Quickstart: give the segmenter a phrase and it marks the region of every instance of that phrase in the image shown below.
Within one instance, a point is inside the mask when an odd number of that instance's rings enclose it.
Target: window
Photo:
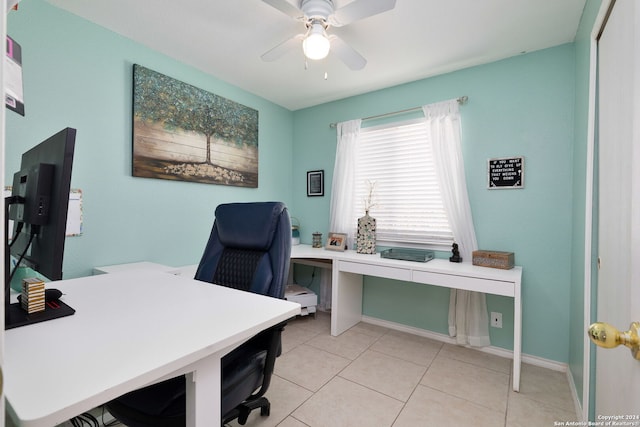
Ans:
[[[353,224],[357,224],[357,217],[362,216],[365,202],[372,184],[374,188],[373,207],[369,214],[377,220],[377,237],[378,245],[432,246],[450,246],[453,242],[453,236],[444,207],[441,193],[437,182],[434,162],[428,132],[423,120],[412,120],[361,129],[355,169],[355,200]]]

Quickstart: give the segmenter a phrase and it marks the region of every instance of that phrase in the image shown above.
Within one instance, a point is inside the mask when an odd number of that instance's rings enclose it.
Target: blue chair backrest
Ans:
[[[283,298],[288,275],[291,246],[291,222],[286,206],[280,202],[255,202],[251,203],[235,203],[218,205],[215,212],[215,220],[210,237],[195,275],[195,279],[207,282],[279,298]]]

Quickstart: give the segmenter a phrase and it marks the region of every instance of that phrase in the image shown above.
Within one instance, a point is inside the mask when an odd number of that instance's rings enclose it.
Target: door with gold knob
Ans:
[[[599,268],[598,275],[597,320],[608,324],[595,325],[589,333],[601,346],[596,349],[595,421],[612,420],[604,417],[640,417],[640,361],[634,357],[638,352],[638,326],[634,322],[640,321],[640,87],[637,76],[640,71],[640,3],[635,0],[616,0],[598,42],[598,172],[599,176],[598,191],[599,202],[598,245]],[[640,425],[640,418],[619,419]]]

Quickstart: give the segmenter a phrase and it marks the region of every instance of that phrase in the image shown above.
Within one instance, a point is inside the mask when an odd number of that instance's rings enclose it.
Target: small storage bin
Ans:
[[[515,257],[513,252],[494,251],[482,250],[477,250],[472,253],[472,265],[503,269],[510,269],[514,267],[515,263]]]

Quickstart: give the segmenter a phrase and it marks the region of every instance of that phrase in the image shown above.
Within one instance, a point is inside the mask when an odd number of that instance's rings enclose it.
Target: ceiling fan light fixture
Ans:
[[[303,41],[303,51],[306,57],[313,60],[319,60],[324,58],[328,55],[330,48],[330,42],[324,30],[324,26],[320,23],[313,23],[307,35]]]

